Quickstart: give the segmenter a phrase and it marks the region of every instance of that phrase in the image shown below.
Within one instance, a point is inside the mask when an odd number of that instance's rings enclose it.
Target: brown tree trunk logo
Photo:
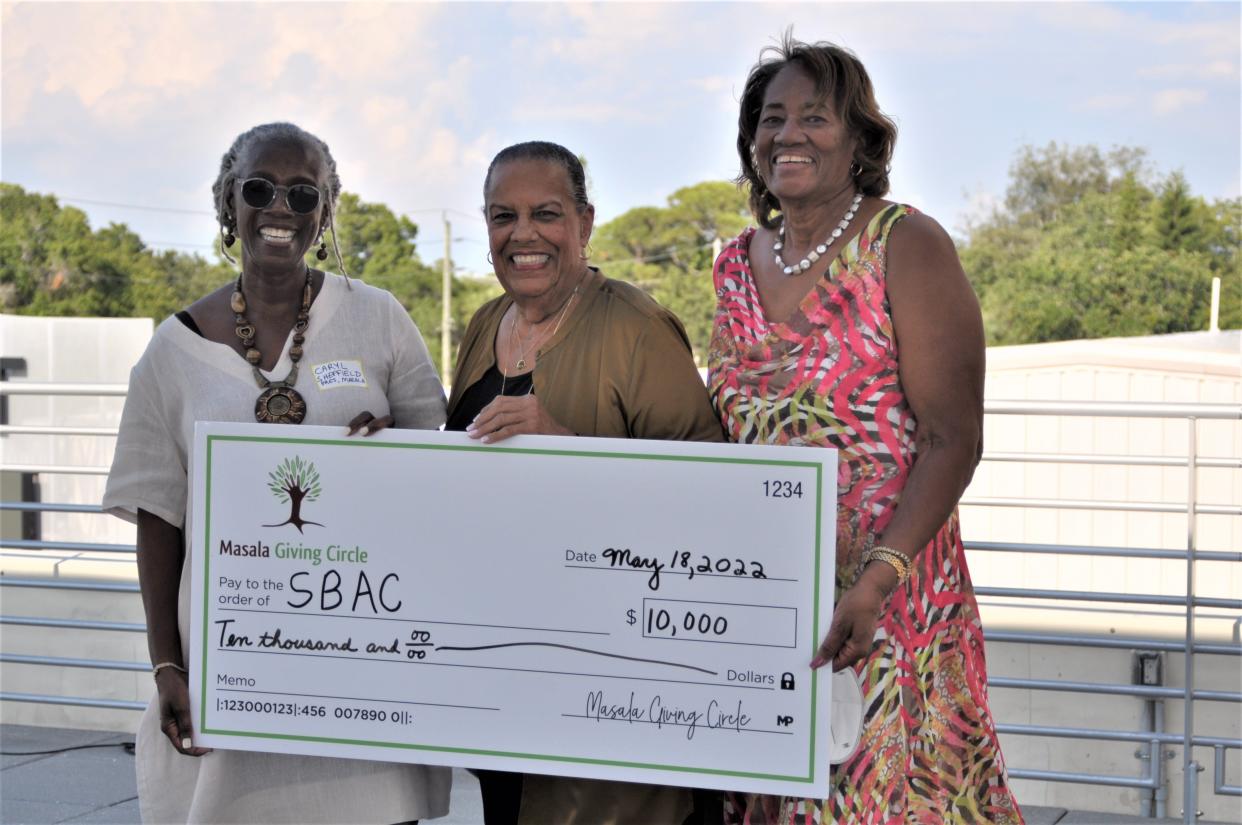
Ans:
[[[286,521],[275,524],[262,525],[266,527],[275,527],[293,524],[301,533],[305,525],[324,526],[320,523],[301,518],[301,508],[304,502],[311,502],[317,500],[321,491],[318,472],[312,463],[295,456],[291,459],[286,458],[277,469],[270,473],[268,487],[280,502],[290,504],[290,514]]]

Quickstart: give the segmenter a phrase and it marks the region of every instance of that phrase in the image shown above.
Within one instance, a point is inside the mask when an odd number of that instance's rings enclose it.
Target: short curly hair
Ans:
[[[317,148],[323,153],[327,174],[326,190],[324,194],[328,220],[332,233],[338,262],[344,275],[344,268],[336,238],[334,219],[341,188],[336,162],[326,142],[296,125],[288,122],[274,122],[255,126],[239,135],[222,158],[219,173],[212,189],[217,218],[222,234],[230,234],[236,230],[236,216],[227,211],[227,194],[237,177],[235,170],[236,163],[246,149],[256,142],[264,140],[284,140],[293,141]],[[221,251],[229,261],[234,260],[221,245]]]
[[[897,131],[894,121],[883,113],[876,102],[871,81],[861,61],[849,50],[828,42],[804,43],[785,33],[779,45],[766,47],[749,73],[740,102],[737,149],[742,168],[736,183],[748,186],[750,208],[758,224],[773,229],[777,224],[771,213],[780,211],[779,201],[767,188],[755,167],[751,152],[767,87],[774,77],[787,66],[796,65],[813,79],[817,93],[835,104],[846,127],[858,141],[854,160],[861,169],[855,177],[860,192],[869,196],[884,196],[889,190],[889,172]]]

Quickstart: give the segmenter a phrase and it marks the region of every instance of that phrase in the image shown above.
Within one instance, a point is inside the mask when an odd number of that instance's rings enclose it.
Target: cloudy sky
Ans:
[[[1195,192],[1214,198],[1239,195],[1241,36],[1238,3],[516,3],[2,3],[2,119],[0,123],[0,178],[84,208],[95,227],[124,221],[152,245],[207,253],[214,231],[210,193],[221,155],[237,133],[258,122],[289,119],[322,136],[332,146],[346,188],[409,215],[420,224],[424,260],[441,256],[440,210],[449,210],[457,261],[468,270],[487,271],[480,188],[486,165],[498,148],[524,139],[554,139],[587,157],[600,220],[640,205],[661,203],[679,186],[733,177],[737,93],[760,50],[789,25],[801,39],[829,39],[855,50],[870,69],[882,107],[900,124],[892,196],[919,206],[954,231],[1003,195],[1009,165],[1020,146],[1050,142],[1145,146],[1159,172],[1183,169]]]

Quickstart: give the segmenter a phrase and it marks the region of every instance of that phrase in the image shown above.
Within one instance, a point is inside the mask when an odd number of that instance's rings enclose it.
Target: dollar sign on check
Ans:
[[[627,612],[627,623],[632,626],[636,623],[636,613],[634,609],[629,609]]]

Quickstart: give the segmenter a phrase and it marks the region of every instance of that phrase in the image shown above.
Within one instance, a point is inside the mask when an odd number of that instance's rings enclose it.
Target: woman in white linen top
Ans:
[[[112,468],[103,502],[106,510],[138,524],[138,561],[152,663],[168,663],[156,672],[157,693],[138,726],[137,769],[141,814],[145,822],[314,823],[396,823],[446,814],[452,774],[443,767],[196,748],[192,746],[187,681],[191,549],[183,535],[187,506],[188,455],[195,421],[295,420],[300,405],[307,424],[344,426],[365,409],[379,420],[371,426],[437,429],[444,421],[444,393],[420,334],[400,304],[385,291],[305,267],[304,256],[323,236],[330,223],[340,186],[329,150],[319,139],[290,124],[266,124],[241,135],[224,158],[215,189],[218,213],[227,246],[235,233],[242,241],[242,277],[162,322],[132,373]],[[258,376],[278,391],[295,364],[291,397],[256,402]]]

